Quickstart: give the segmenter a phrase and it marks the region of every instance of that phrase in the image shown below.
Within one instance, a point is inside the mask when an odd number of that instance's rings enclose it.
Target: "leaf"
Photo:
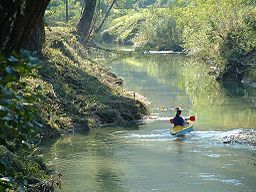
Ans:
[[[13,118],[6,116],[2,118],[2,120],[7,121],[12,121],[13,119]]]
[[[33,57],[31,56],[29,57],[28,58],[29,64],[32,66],[34,66],[39,63],[39,59],[37,57]]]
[[[10,111],[9,108],[8,108],[4,106],[0,105],[0,111]]]
[[[13,67],[9,66],[5,67],[5,69],[6,73],[15,77],[18,79],[20,78],[20,74],[13,69]]]
[[[8,74],[12,74],[13,72],[14,71],[12,67],[8,66],[4,68],[6,69],[5,70]]]
[[[38,58],[33,56],[28,50],[22,49],[20,51],[21,56],[29,62],[28,65],[30,66],[34,66],[39,63],[39,59]]]
[[[7,60],[12,63],[18,63],[19,60],[13,56],[10,56]]]

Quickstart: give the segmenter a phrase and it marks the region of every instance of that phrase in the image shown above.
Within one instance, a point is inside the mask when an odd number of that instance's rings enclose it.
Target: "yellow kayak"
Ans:
[[[193,129],[194,121],[188,120],[185,122],[188,123],[184,126],[179,125],[175,126],[174,127],[170,129],[170,133],[173,135],[180,136],[192,131],[193,131]]]

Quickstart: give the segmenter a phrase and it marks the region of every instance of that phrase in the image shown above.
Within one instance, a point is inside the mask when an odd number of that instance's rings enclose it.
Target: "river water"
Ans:
[[[142,93],[151,103],[150,108],[152,116],[146,120],[145,124],[127,127],[101,128],[92,130],[88,133],[65,135],[57,140],[53,140],[41,147],[47,162],[63,175],[61,191],[112,192],[146,192],[150,191],[181,192],[256,192],[256,148],[248,145],[231,145],[223,144],[223,137],[230,134],[234,134],[241,128],[256,128],[256,112],[252,105],[255,101],[255,91],[235,83],[217,83],[212,76],[207,75],[207,69],[204,65],[192,62],[183,55],[145,55],[138,57],[134,57],[112,62],[109,66],[113,72],[124,79],[124,88]],[[179,105],[183,110],[183,115],[196,115],[195,130],[181,139],[170,135],[169,115],[174,115],[173,108]]]

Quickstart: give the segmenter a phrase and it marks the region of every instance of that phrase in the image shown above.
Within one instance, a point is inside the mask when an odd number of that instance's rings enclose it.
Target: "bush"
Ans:
[[[104,32],[104,33],[108,32],[110,35],[115,37],[117,42],[125,44],[129,43],[137,47],[146,47],[150,49],[156,49],[161,50],[165,49],[170,50],[181,50],[181,42],[182,42],[179,29],[177,27],[175,18],[171,9],[167,8],[149,8],[145,9],[141,9],[138,11],[132,10],[125,14],[119,17],[112,19],[110,23],[108,28]]]
[[[3,56],[0,56],[0,64],[1,62],[0,71],[0,88],[1,92],[0,101],[0,133],[1,131],[0,140],[0,145],[6,146],[9,150],[14,151],[24,146],[28,147],[29,144],[33,143],[34,133],[33,128],[41,125],[35,121],[35,116],[36,112],[33,103],[37,100],[35,95],[33,94],[27,89],[26,84],[22,79],[32,72],[38,59],[30,55],[28,51],[22,50],[21,52],[21,56],[17,55],[11,56],[7,58]]]

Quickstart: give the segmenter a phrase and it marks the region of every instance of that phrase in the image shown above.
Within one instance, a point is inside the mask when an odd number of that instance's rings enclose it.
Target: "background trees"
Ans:
[[[248,72],[249,65],[247,65],[248,61],[248,57],[254,55],[256,43],[255,38],[256,30],[255,26],[256,18],[256,7],[251,1],[245,0],[241,1],[235,0],[222,0],[217,2],[213,0],[210,0],[206,2],[202,0],[195,0],[187,6],[178,10],[177,22],[182,31],[182,38],[184,42],[184,48],[188,50],[190,54],[208,61],[217,68],[215,71],[219,78],[237,79],[241,79],[244,73]]]
[[[96,0],[87,0],[85,3],[85,4],[82,16],[81,17],[77,26],[77,33],[78,33],[80,37],[79,40],[81,44],[85,45],[90,35],[92,28],[92,26],[93,18],[96,6]]]
[[[47,9],[45,13],[45,19],[48,25],[52,26],[57,25],[62,23],[60,22],[64,22],[72,25],[76,25],[80,17],[85,0],[67,0],[69,1],[63,0],[51,0]],[[68,9],[68,13],[67,14],[66,9]],[[67,19],[68,16],[68,21]]]
[[[255,26],[256,18],[256,12],[255,1],[251,0],[222,0],[218,1],[212,0],[207,1],[201,0],[176,0],[172,1],[139,1],[130,4],[130,1],[126,1],[122,4],[118,4],[118,9],[114,10],[104,30],[103,37],[107,36],[117,43],[126,44],[130,44],[143,49],[172,50],[179,50],[183,49],[191,55],[204,60],[214,66],[214,72],[218,78],[233,79],[241,79],[245,73],[249,73],[256,74],[251,72],[255,67],[256,60],[254,55],[256,43],[255,39],[256,30]]]

